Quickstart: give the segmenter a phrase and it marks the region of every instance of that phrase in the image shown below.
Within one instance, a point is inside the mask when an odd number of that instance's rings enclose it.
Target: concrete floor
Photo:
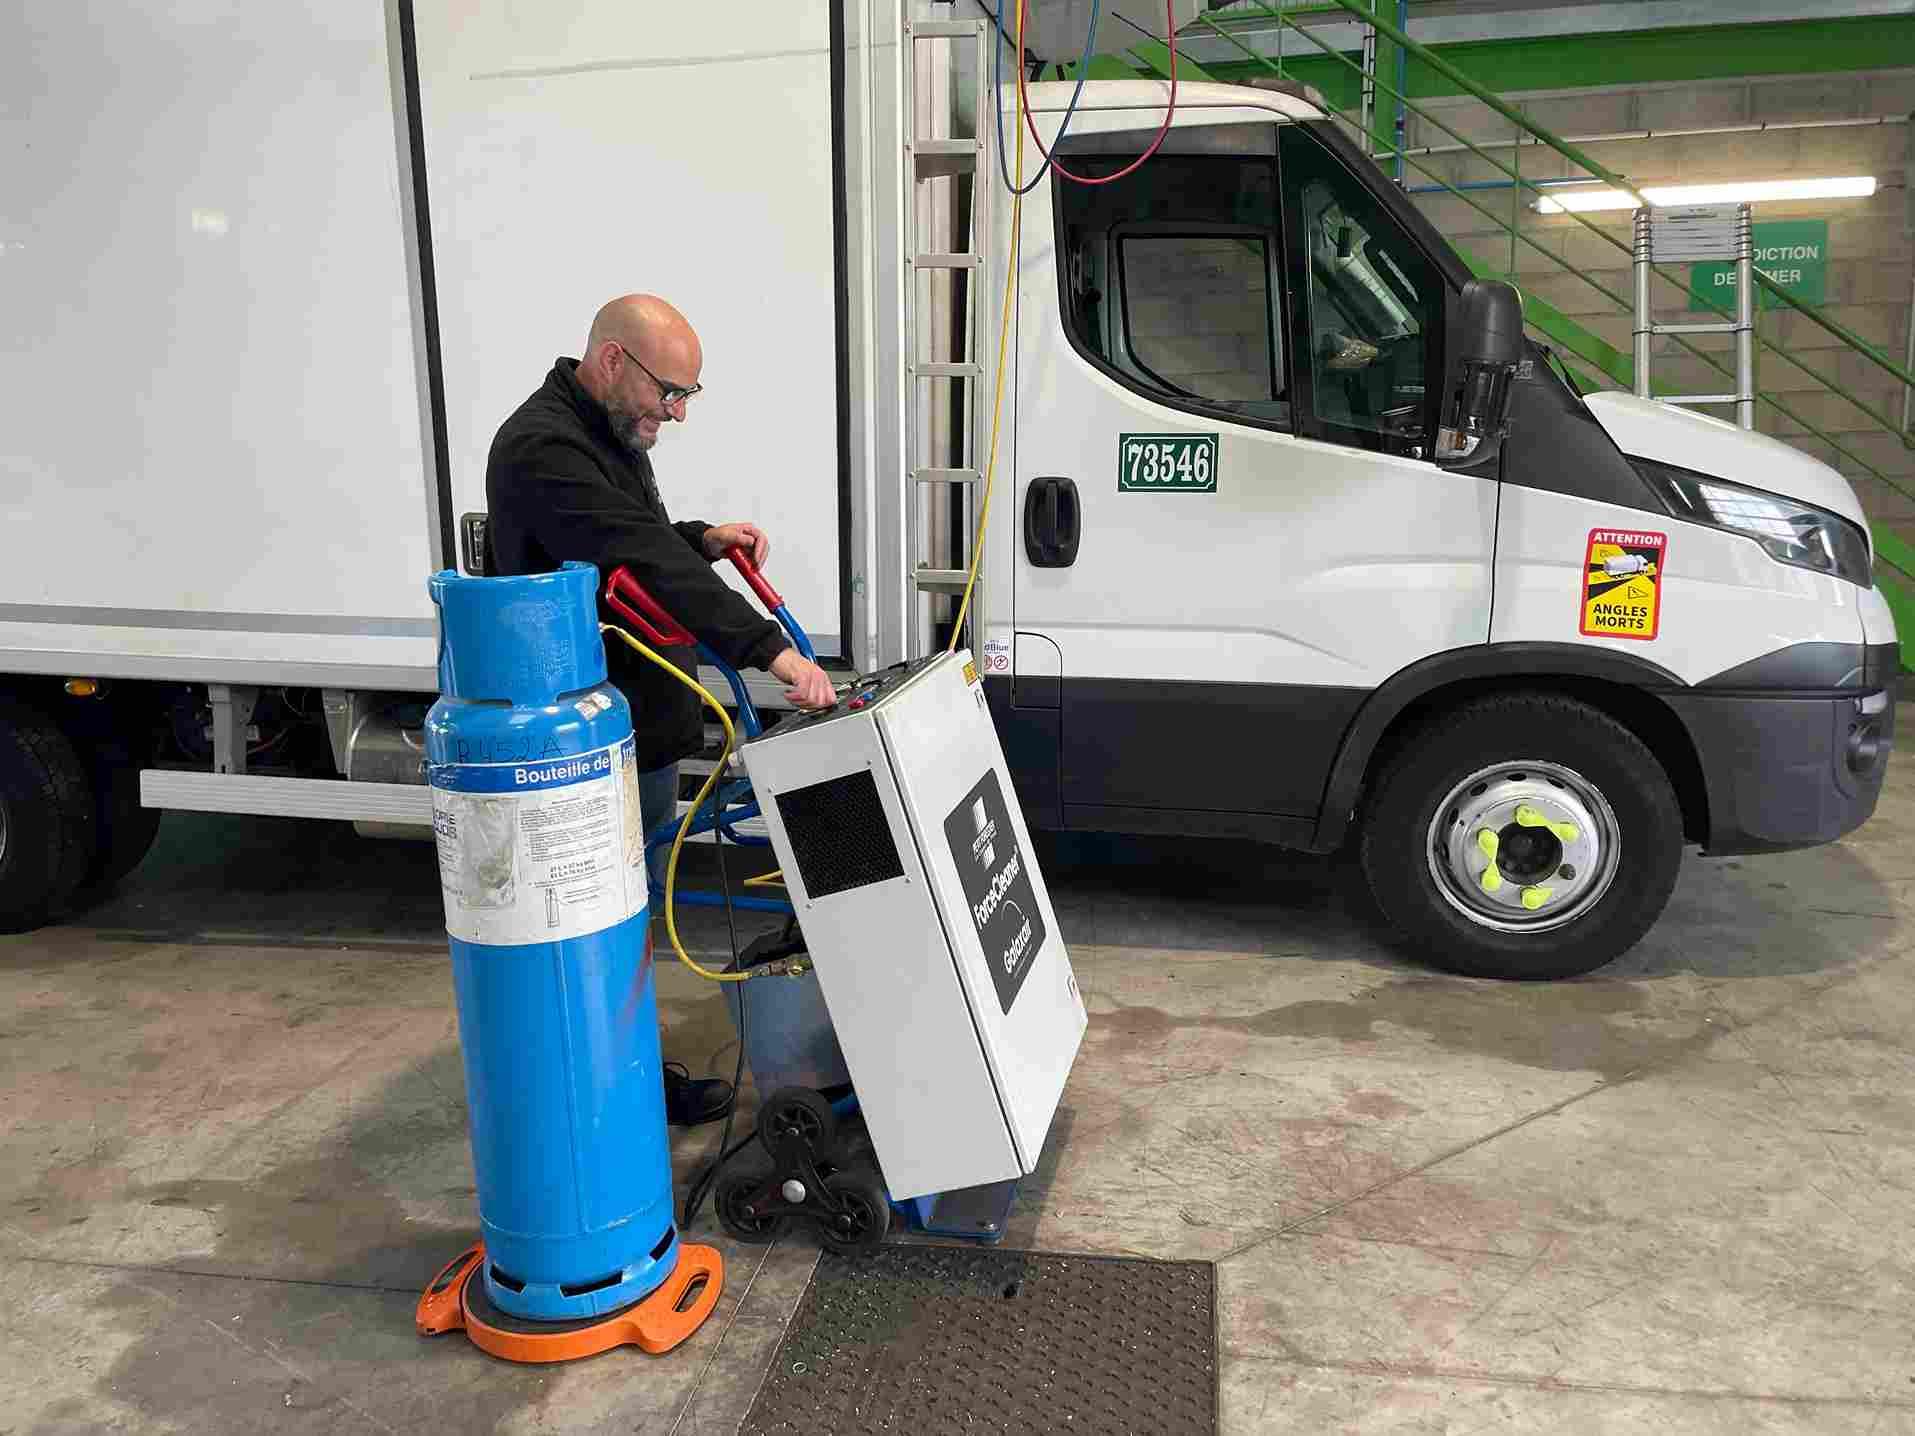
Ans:
[[[1447,979],[1393,954],[1327,864],[1199,845],[1053,855],[1051,883],[1093,1018],[1038,1178],[1025,1185],[1012,1245],[1215,1260],[1220,1266],[1223,1424],[1228,1431],[1617,1431],[1878,1433],[1915,1431],[1915,906],[1915,763],[1900,761],[1875,821],[1844,845],[1773,858],[1689,862],[1668,915],[1639,950],[1591,980],[1520,987]],[[172,816],[156,853],[112,903],[65,927],[0,943],[0,1250],[11,1289],[0,1337],[0,1435],[75,1431],[734,1430],[816,1260],[807,1241],[740,1249],[701,1224],[729,1261],[725,1299],[704,1331],[667,1359],[624,1351],[564,1369],[516,1368],[411,1329],[417,1290],[476,1230],[458,1054],[430,848],[360,842],[338,828]],[[728,1071],[734,1055],[721,1002],[681,968],[660,964],[669,1056]],[[677,1144],[681,1173],[709,1148],[711,1129]],[[698,945],[717,949],[723,928],[703,919]]]

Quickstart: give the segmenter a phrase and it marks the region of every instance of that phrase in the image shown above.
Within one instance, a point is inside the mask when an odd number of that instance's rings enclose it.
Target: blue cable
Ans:
[[[1075,87],[1057,135],[1036,175],[1021,188],[1013,184],[1008,168],[1002,122],[1002,57],[1005,46],[1001,44],[994,47],[995,116],[998,145],[997,155],[1001,178],[1007,190],[1016,197],[1030,193],[1044,178],[1051,166],[1051,156],[1060,148],[1066,136],[1085,83],[1098,31],[1101,0],[1093,0],[1089,29]],[[992,13],[1000,34],[1008,39],[1000,10]],[[1013,0],[1021,5],[1024,0]]]

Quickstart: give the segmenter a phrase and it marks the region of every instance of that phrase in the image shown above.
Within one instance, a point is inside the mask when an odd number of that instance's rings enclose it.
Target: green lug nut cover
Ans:
[[[1552,821],[1540,810],[1528,804],[1518,805],[1514,820],[1523,827],[1539,827],[1547,829],[1563,843],[1574,843],[1579,835],[1579,829],[1572,823]]]

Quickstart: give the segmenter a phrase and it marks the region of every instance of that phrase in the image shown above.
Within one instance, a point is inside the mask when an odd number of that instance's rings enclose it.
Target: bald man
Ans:
[[[493,442],[486,472],[492,571],[509,575],[552,571],[567,559],[593,562],[603,575],[625,565],[685,627],[733,667],[765,669],[787,685],[786,697],[801,708],[830,707],[835,697],[827,674],[792,648],[782,629],[719,579],[710,566],[732,546],[744,546],[762,568],[770,555],[770,538],[752,523],[671,522],[648,457],[667,423],[683,423],[701,386],[702,346],[684,315],[655,295],[631,295],[607,303],[594,318],[582,358],[558,358],[542,385],[506,420]],[[697,695],[620,643],[607,645],[611,677],[631,704],[644,819],[649,826],[676,812],[679,762],[703,748],[703,717]],[[713,1120],[730,1108],[730,1084],[672,1073],[666,1083],[668,1117],[681,1124]],[[677,647],[663,654],[691,674],[697,669],[692,650]]]

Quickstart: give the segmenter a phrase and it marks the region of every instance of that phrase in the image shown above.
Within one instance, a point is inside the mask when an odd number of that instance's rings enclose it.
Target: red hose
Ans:
[[[1053,172],[1065,179],[1083,185],[1092,186],[1108,184],[1132,174],[1157,152],[1169,130],[1175,111],[1178,86],[1177,72],[1176,29],[1174,18],[1174,0],[1166,0],[1166,18],[1170,59],[1170,93],[1168,106],[1158,133],[1144,153],[1126,167],[1108,176],[1090,178],[1066,170],[1044,146],[1036,131],[1028,101],[1026,70],[1022,62],[1018,66],[1019,98],[1026,126],[1036,147]],[[1029,0],[1020,0],[1020,34],[1028,17]]]

